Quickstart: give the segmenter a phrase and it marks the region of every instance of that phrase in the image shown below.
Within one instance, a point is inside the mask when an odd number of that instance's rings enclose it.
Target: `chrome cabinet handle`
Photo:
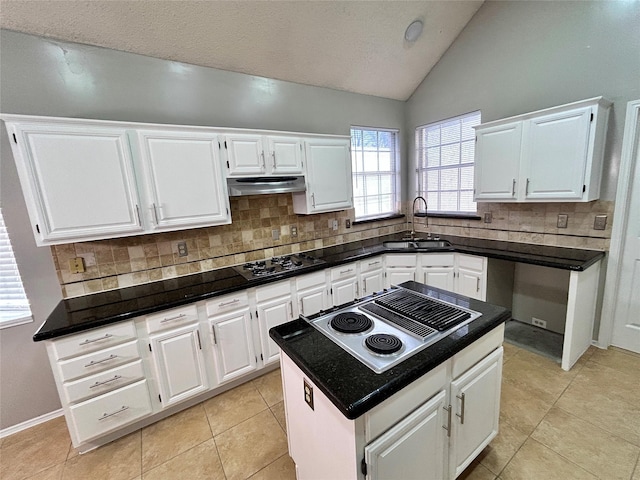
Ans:
[[[271,155],[272,155],[272,167],[275,171],[276,165],[276,154],[274,150]]]
[[[159,322],[162,323],[163,323],[171,321],[178,320],[187,316],[186,314],[181,314],[176,316],[165,318],[164,319]]]
[[[114,336],[111,334],[106,334],[102,337],[101,337],[94,339],[88,339],[83,342],[82,342],[78,345],[82,346],[96,342],[109,339],[110,338]]]
[[[289,302],[290,313],[290,317],[292,320],[294,316],[293,311],[292,301]]]
[[[525,195],[528,195],[530,179],[528,177],[526,181]]]
[[[212,329],[213,341],[214,344],[217,344],[217,339],[216,335],[215,326],[212,325]]]
[[[367,280],[365,277],[363,280],[363,291],[364,289],[363,293],[366,294],[367,290]]]
[[[226,302],[221,302],[219,305],[219,307],[223,307],[232,305],[237,303],[241,300],[237,299],[233,299],[233,300]]]
[[[261,152],[262,164],[262,169],[265,170],[266,168],[265,158],[264,151]]]
[[[480,277],[477,277],[477,287],[476,291],[479,292],[480,290]]]
[[[456,417],[457,416],[460,418],[461,424],[464,424],[465,412],[465,393],[460,393],[462,394],[455,397],[461,400],[461,412],[460,414],[456,413]]]
[[[90,363],[83,366],[85,367],[86,368],[87,368],[112,360],[119,357],[117,356],[119,355],[111,354],[110,356],[101,360],[88,362]]]
[[[368,266],[372,266],[380,264],[380,261],[376,261],[374,262],[368,263]]]
[[[451,435],[451,422],[452,406],[448,404],[448,407],[443,407],[446,412],[447,410],[447,426],[442,426],[447,432],[447,436],[450,437]]]
[[[515,196],[515,190],[516,182],[515,177],[512,181],[512,196]]]
[[[340,274],[344,274],[352,272],[353,270],[352,268],[348,268],[350,269],[340,271]]]
[[[302,300],[299,301],[299,306],[300,314],[303,315],[304,315],[303,305],[304,305]]]
[[[159,224],[158,218],[157,207],[155,203],[152,204],[152,209],[154,214],[154,218],[157,226],[158,222]]]
[[[316,204],[315,206],[315,197],[313,192],[311,195],[312,203],[312,205],[315,209]]]
[[[100,421],[118,414],[123,412],[129,409],[129,407],[127,406],[123,406],[118,410],[108,414],[106,413],[102,414],[104,415],[100,417],[99,416],[98,421]]]
[[[122,376],[120,375],[115,375],[114,377],[105,381],[101,382],[96,382],[88,388],[91,388],[89,389],[95,388],[99,386],[105,385],[118,380],[122,378]]]
[[[202,350],[201,338],[200,337],[199,330],[196,330],[198,345],[199,349]]]
[[[141,221],[139,205],[136,204],[136,213],[139,227],[140,226],[142,226]]]

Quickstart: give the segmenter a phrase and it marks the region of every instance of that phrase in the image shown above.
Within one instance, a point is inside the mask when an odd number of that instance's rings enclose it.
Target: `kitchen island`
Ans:
[[[295,462],[299,479],[346,478],[435,478],[456,478],[496,435],[498,423],[504,322],[511,317],[506,309],[413,282],[405,282],[403,287],[435,299],[442,299],[481,313],[479,317],[383,373],[377,374],[307,322],[300,319],[272,328],[270,334],[281,350],[281,362],[290,454]]]

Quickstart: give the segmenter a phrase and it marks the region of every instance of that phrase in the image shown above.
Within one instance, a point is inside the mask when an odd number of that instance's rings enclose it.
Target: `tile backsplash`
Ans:
[[[408,230],[411,217],[354,225],[346,229],[346,219],[354,220],[353,210],[306,216],[294,214],[291,194],[231,197],[232,224],[228,225],[114,239],[52,246],[51,250],[61,286],[65,298],[120,288],[282,255],[315,249]],[[416,231],[529,243],[608,250],[614,202],[596,201],[588,203],[501,204],[478,203],[478,210],[481,220],[458,219],[429,217],[428,227],[423,218],[416,218]],[[86,272],[73,274],[69,268],[69,259],[83,256]],[[594,216],[600,214],[608,215],[606,230],[593,230]],[[557,229],[557,214],[568,214],[567,229]],[[177,245],[182,242],[186,244],[187,256],[179,256]],[[485,212],[491,212],[492,223],[484,223]],[[338,221],[338,230],[332,230],[333,219]],[[297,235],[292,237],[292,227],[297,228]],[[411,206],[409,202],[404,207],[407,213]]]
[[[51,246],[51,250],[64,297],[72,297],[140,284],[262,259],[325,247],[406,230],[406,218],[401,218],[379,222],[356,225],[346,228],[346,219],[354,220],[354,210],[304,216],[294,214],[291,194],[231,197],[230,202],[233,223],[227,225],[113,239]],[[83,273],[71,273],[68,260],[83,256],[86,269]],[[177,245],[185,241],[187,256],[179,256]],[[332,230],[333,219],[338,221],[338,230]],[[298,231],[296,236],[291,236],[292,226]]]

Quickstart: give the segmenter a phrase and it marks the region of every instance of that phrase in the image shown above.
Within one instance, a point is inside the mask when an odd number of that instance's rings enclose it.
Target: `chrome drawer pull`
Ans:
[[[452,406],[448,404],[448,407],[443,407],[444,410],[447,411],[447,426],[443,426],[441,427],[447,431],[447,436],[450,437],[451,435],[451,420]]]
[[[83,366],[86,368],[90,367],[112,360],[119,357],[118,356],[118,355],[111,354],[110,356],[101,360],[95,361],[92,360],[89,364]]]
[[[163,323],[176,320],[183,318],[187,316],[186,314],[181,314],[176,316],[165,318],[164,319],[159,322],[162,323]]]
[[[101,337],[94,339],[88,339],[83,342],[82,342],[78,345],[82,346],[93,343],[99,341],[105,340],[110,338],[114,336],[111,334],[106,334],[102,337]]]
[[[118,380],[122,378],[122,376],[120,375],[115,375],[114,377],[105,381],[101,382],[96,382],[88,388],[95,388],[99,386],[105,385]]]
[[[223,302],[219,304],[219,307],[223,307],[232,305],[238,303],[239,303],[240,300],[239,299],[235,299],[227,302]]]
[[[100,417],[99,416],[98,421],[100,421],[118,414],[123,412],[129,409],[131,407],[127,406],[122,406],[120,409],[114,412],[108,414],[106,413],[102,414],[104,415]]]
[[[368,263],[368,266],[371,266],[376,265],[380,263],[380,261],[376,261],[374,262]]]
[[[352,268],[338,272],[341,274],[349,273],[353,271],[353,269]]]
[[[461,424],[464,424],[465,410],[465,393],[460,393],[462,394],[455,397],[461,400],[461,412],[460,414],[456,413],[456,417],[457,416],[460,418]]]

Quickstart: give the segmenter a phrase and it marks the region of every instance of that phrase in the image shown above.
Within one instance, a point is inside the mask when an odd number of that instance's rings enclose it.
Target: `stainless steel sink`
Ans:
[[[414,240],[409,240],[387,241],[383,242],[383,247],[386,249],[404,249],[411,250],[418,249],[422,250],[435,249],[442,249],[451,247],[451,243],[445,240],[427,240],[418,239]]]

